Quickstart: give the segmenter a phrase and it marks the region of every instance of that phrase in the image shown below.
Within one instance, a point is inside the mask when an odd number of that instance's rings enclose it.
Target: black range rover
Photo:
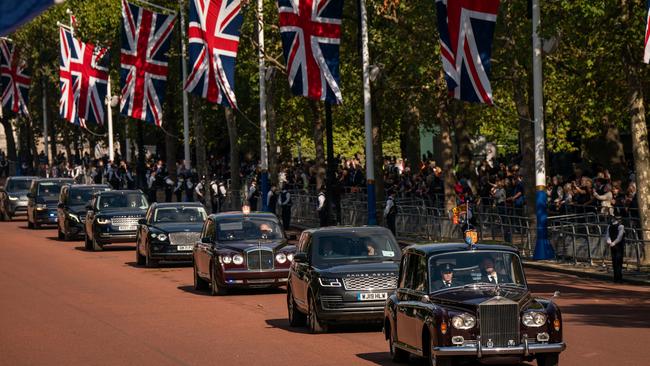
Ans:
[[[291,327],[306,324],[312,333],[325,332],[329,323],[368,322],[382,322],[385,300],[396,290],[399,263],[401,258],[401,250],[390,231],[381,227],[328,227],[307,230],[302,233],[289,275],[287,299],[288,314]]]
[[[27,196],[28,198],[27,214],[28,228],[32,229],[39,228],[43,225],[57,225],[58,218],[57,211],[57,205],[61,189],[63,185],[73,183],[73,180],[69,178],[54,178],[50,179],[38,179],[33,181],[29,192]]]
[[[102,250],[104,245],[114,243],[135,242],[138,225],[139,220],[144,218],[149,205],[147,200],[143,192],[139,190],[117,190],[117,191],[98,192],[87,207],[87,211],[84,230],[85,234],[85,246],[87,250]]]
[[[58,218],[58,239],[67,241],[77,237],[83,236],[85,217],[86,219],[86,207],[92,198],[93,194],[102,191],[107,191],[111,188],[107,185],[82,185],[70,184],[64,186],[61,190],[57,212]]]

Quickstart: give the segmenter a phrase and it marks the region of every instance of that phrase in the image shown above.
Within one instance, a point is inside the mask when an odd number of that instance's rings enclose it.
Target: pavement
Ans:
[[[303,328],[291,328],[287,320],[285,289],[270,290],[237,291],[228,296],[213,297],[193,290],[192,268],[186,264],[163,265],[158,268],[146,268],[136,265],[133,245],[107,246],[103,252],[87,252],[80,241],[65,242],[57,240],[55,229],[28,230],[24,221],[0,222],[0,352],[0,365],[204,365],[311,365],[315,366],[368,365],[397,365],[390,361],[387,343],[378,327],[356,326],[335,328],[329,334],[311,335]],[[559,359],[563,365],[616,366],[635,366],[647,364],[646,352],[650,335],[650,288],[642,287],[528,267],[525,272],[534,295],[548,297],[558,290],[562,294],[555,300],[563,312],[564,338],[568,346]],[[410,365],[424,365],[421,360],[412,359]]]
[[[613,276],[612,268],[610,263],[591,264],[566,262],[551,260],[534,261],[532,260],[524,260],[524,266],[541,270],[551,271],[583,277],[592,278],[607,281],[613,281]],[[623,277],[624,283],[629,284],[643,286],[650,286],[650,268],[646,267],[636,268],[636,266],[629,265],[624,266]]]

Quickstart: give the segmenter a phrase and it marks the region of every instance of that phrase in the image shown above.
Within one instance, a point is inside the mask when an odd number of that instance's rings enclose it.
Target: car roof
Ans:
[[[518,253],[518,249],[512,245],[504,244],[492,244],[478,243],[471,248],[464,242],[454,242],[450,243],[439,243],[417,244],[411,245],[403,251],[419,254],[426,256],[450,252],[465,251],[505,251],[516,253]]]
[[[39,178],[35,180],[37,183],[46,182],[67,183],[71,182],[74,180],[71,178]]]
[[[6,179],[8,180],[35,180],[40,178],[36,176],[35,176],[11,176]]]
[[[151,207],[161,208],[168,207],[203,207],[203,205],[199,202],[166,202],[162,203],[153,203]]]
[[[111,190],[109,191],[98,192],[97,194],[98,196],[109,195],[120,195],[132,193],[137,193],[142,194],[144,193],[140,190]]]
[[[111,188],[109,185],[105,184],[69,184],[70,189],[87,189],[106,188]]]
[[[236,219],[241,219],[245,217],[241,211],[231,211],[227,212],[223,212],[215,214],[210,215],[210,218],[215,219],[225,219],[229,218]],[[254,211],[249,213],[250,214],[245,215],[247,217],[253,217],[262,218],[273,219],[277,220],[277,215],[267,212]]]
[[[381,226],[331,226],[327,227],[306,229],[305,231],[315,236],[322,234],[343,234],[347,232],[386,232],[390,231],[386,228]]]

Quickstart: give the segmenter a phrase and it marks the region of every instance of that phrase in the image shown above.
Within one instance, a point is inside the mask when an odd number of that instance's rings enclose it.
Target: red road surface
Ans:
[[[241,292],[225,297],[214,297],[192,291],[192,268],[176,266],[148,269],[135,266],[133,246],[109,247],[103,252],[85,252],[81,242],[59,242],[55,230],[27,230],[25,222],[3,223],[0,227],[0,365],[7,365],[289,365],[391,365],[386,343],[378,329],[353,327],[335,330],[332,334],[311,335],[300,329],[288,328],[284,291],[263,291]],[[615,286],[611,283],[561,274],[527,270],[528,279],[537,295],[550,296],[556,289],[563,293],[558,301],[564,313],[565,340],[569,348],[561,355],[561,364],[597,366],[647,365],[647,351],[650,346],[650,287]]]

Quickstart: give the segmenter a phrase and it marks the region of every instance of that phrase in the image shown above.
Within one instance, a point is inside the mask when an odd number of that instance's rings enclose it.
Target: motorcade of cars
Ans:
[[[185,203],[153,203],[149,208],[145,218],[140,220],[136,240],[136,264],[151,267],[155,266],[161,261],[192,261],[192,251],[194,244],[200,240],[202,230],[207,214],[203,206],[197,202],[189,202]]]
[[[0,186],[0,220],[11,220],[14,216],[27,214],[28,200],[29,202],[28,195],[33,180],[38,179],[38,177],[32,176],[10,176],[5,182],[4,186]]]
[[[472,363],[518,363],[535,360],[539,366],[558,365],[559,355],[565,348],[562,333],[562,319],[560,309],[552,300],[533,296],[528,286],[517,249],[508,245],[484,244],[437,243],[411,246],[405,249],[401,264],[397,291],[388,298],[385,307],[384,331],[392,357],[396,361],[406,361],[411,353],[425,358],[430,365],[451,365],[460,359]]]
[[[83,237],[84,228],[84,224],[86,216],[86,207],[90,202],[94,194],[98,192],[109,191],[111,187],[105,184],[99,185],[89,185],[67,184],[62,187],[57,208],[58,226],[58,239],[68,241],[76,238]]]
[[[384,305],[388,297],[397,287],[398,268],[401,257],[401,249],[391,232],[386,228],[374,226],[364,227],[328,227],[306,230],[300,236],[298,248],[291,266],[287,288],[287,304],[290,326],[301,326],[306,324],[312,333],[327,332],[329,324],[338,323],[372,322],[381,324],[384,312]]]
[[[85,244],[86,249],[95,251],[102,250],[104,245],[118,243],[135,242],[139,220],[144,218],[149,205],[145,194],[139,190],[116,190],[96,193],[87,207],[86,219],[84,224]]]
[[[74,183],[71,178],[41,178],[33,181],[28,194],[28,207],[27,212],[28,228],[33,229],[38,228],[43,225],[56,226],[58,221],[57,206],[61,189],[66,184]]]
[[[250,212],[246,206],[242,212],[227,212],[210,215],[204,225],[201,235],[201,240],[193,247],[194,286],[197,291],[210,289],[211,295],[222,295],[232,288],[244,288],[277,287],[286,285],[289,269],[295,250],[295,246],[289,245],[281,224],[275,214],[264,212]]]

